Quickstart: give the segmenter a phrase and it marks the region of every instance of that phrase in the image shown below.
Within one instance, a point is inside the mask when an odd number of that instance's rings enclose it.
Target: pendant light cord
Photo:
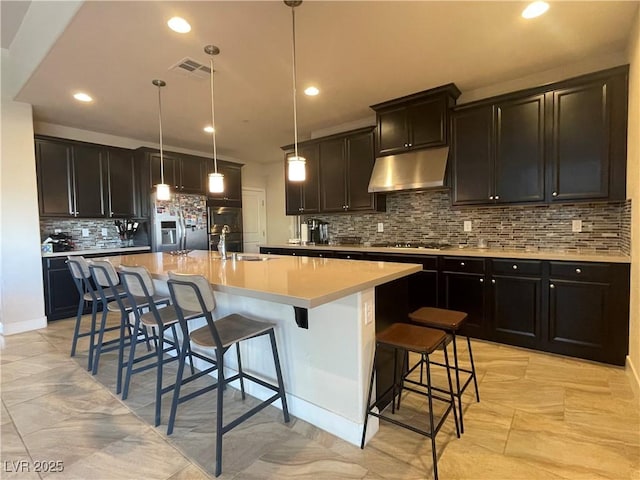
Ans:
[[[214,169],[214,173],[218,174],[217,167],[217,157],[216,134],[215,120],[214,99],[214,69],[213,58],[210,58],[210,66],[211,72],[210,79],[211,101],[211,111],[212,125],[213,133],[212,131],[213,139],[213,151]]]
[[[296,45],[295,22],[295,7],[293,6],[291,7],[292,15],[292,42],[293,64],[293,95],[294,137],[294,143],[295,157],[298,158],[298,138],[297,119],[296,84],[297,86],[296,71]]]
[[[163,157],[163,144],[162,121],[162,109],[161,94],[161,90],[162,86],[158,84],[158,90],[159,122],[160,144],[160,159],[161,163],[160,167],[161,171],[161,184],[164,184],[164,180]]]

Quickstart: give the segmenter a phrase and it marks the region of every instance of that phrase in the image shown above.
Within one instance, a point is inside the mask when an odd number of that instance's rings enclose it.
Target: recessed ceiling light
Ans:
[[[315,96],[319,94],[319,90],[318,88],[314,86],[310,86],[304,90],[304,93],[309,96]]]
[[[522,13],[522,17],[528,19],[534,18],[539,16],[545,13],[549,8],[549,4],[543,1],[535,1],[527,6]]]
[[[167,23],[170,28],[174,31],[180,33],[187,33],[191,31],[191,27],[189,23],[184,19],[180,17],[172,17]]]
[[[76,93],[72,96],[77,100],[83,102],[89,102],[93,101],[93,98],[87,94],[82,92],[77,92],[79,93]]]
[[[205,126],[203,130],[207,133],[212,133],[214,132],[214,128],[211,126]]]

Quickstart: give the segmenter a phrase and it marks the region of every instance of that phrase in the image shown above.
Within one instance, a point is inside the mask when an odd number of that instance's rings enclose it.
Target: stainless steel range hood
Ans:
[[[445,174],[449,147],[442,147],[408,152],[396,155],[378,157],[375,162],[368,188],[369,193],[418,189],[443,188],[445,183]]]

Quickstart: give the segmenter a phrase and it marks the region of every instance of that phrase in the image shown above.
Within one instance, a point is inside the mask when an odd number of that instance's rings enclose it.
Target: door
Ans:
[[[432,147],[446,145],[447,140],[446,135],[447,129],[445,123],[447,117],[446,113],[448,108],[446,97],[434,98],[411,105],[408,109],[409,143],[409,148],[417,148]]]
[[[243,215],[243,238],[244,236],[243,249],[244,252],[259,252],[259,245],[264,245],[266,242],[266,197],[265,190],[253,188],[244,188],[242,191]]]
[[[74,181],[75,187],[75,206],[76,216],[91,218],[96,218],[105,216],[105,208],[103,172],[103,166],[105,159],[105,151],[102,147],[97,147],[81,145],[75,145],[73,149]]]
[[[321,192],[321,211],[326,212],[342,212],[346,210],[346,187],[347,165],[345,154],[345,138],[338,138],[340,139],[328,140],[320,143],[320,151],[319,156],[320,160]]]
[[[491,281],[493,296],[492,306],[493,310],[493,339],[513,345],[535,348],[540,342],[541,330],[541,300],[542,278],[535,278],[500,275],[494,275]]]
[[[388,155],[406,150],[408,146],[407,106],[392,109],[377,113],[378,121],[378,152],[379,156]]]
[[[121,150],[108,149],[108,205],[110,217],[131,217],[135,215],[134,206],[134,170],[133,155],[129,152]]]
[[[348,173],[348,197],[347,206],[349,211],[366,210],[372,210],[374,207],[374,195],[368,192],[368,184],[373,168],[375,160],[374,155],[373,132],[367,132],[347,137]]]
[[[36,140],[36,149],[39,210],[41,216],[74,216],[72,190],[73,186],[71,150],[71,146],[63,144],[41,140]]]

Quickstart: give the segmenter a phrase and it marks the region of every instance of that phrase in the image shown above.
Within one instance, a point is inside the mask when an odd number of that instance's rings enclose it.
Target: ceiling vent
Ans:
[[[202,64],[190,58],[186,57],[175,64],[168,69],[172,71],[176,72],[182,75],[204,79],[208,78],[211,72],[210,67]]]

